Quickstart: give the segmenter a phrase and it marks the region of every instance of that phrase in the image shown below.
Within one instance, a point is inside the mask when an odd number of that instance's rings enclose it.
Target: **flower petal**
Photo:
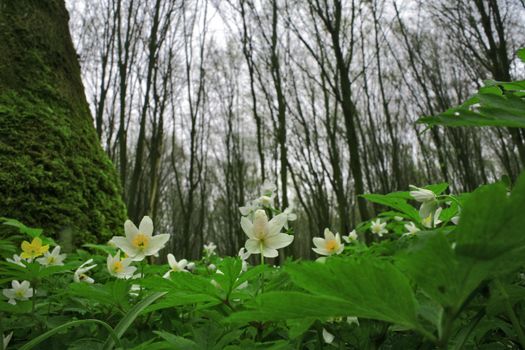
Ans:
[[[254,238],[253,228],[253,224],[252,223],[248,218],[244,217],[242,217],[241,220],[241,226],[246,235],[250,238]]]
[[[144,254],[147,256],[156,254],[159,250],[163,249],[168,240],[169,240],[170,236],[169,234],[159,234],[151,237],[148,247],[145,251]]]
[[[268,247],[264,247],[263,250],[263,255],[264,257],[273,258],[278,256],[278,251],[275,249],[273,249]]]
[[[246,250],[251,254],[259,254],[261,253],[260,248],[260,241],[256,239],[251,238],[246,241],[245,246]]]
[[[326,250],[327,249],[322,248],[312,248],[313,251],[320,255],[325,255],[327,256],[331,254]]]
[[[139,232],[143,233],[149,236],[151,236],[153,232],[154,226],[153,228],[153,223],[152,219],[148,216],[144,216],[140,223],[139,228]]]
[[[135,256],[137,253],[137,249],[131,245],[130,240],[129,242],[128,238],[119,236],[114,236],[111,240],[116,246],[126,254],[131,257]]]
[[[325,246],[325,239],[324,239],[320,237],[314,237],[313,240],[314,245],[319,248],[321,248]]]
[[[169,266],[173,269],[177,266],[177,262],[176,259],[173,254],[169,253],[167,256]]]
[[[281,230],[287,221],[287,215],[283,213],[280,214],[272,218],[268,223],[268,236],[270,236],[277,235]]]
[[[283,233],[278,233],[280,234],[273,235],[266,238],[264,243],[265,247],[267,247],[271,249],[278,249],[283,248],[291,244],[294,239],[294,236]]]
[[[335,239],[335,235],[327,228],[324,230],[324,234],[325,240],[333,240]]]
[[[124,224],[125,235],[128,240],[132,241],[136,234],[139,232],[137,227],[135,225],[131,220],[126,220]]]

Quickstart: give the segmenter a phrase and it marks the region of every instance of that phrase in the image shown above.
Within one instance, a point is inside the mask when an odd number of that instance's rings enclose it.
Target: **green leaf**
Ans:
[[[285,268],[294,283],[307,292],[271,292],[260,295],[255,302],[248,306],[253,310],[240,312],[231,316],[230,320],[240,321],[257,320],[283,320],[307,318],[321,318],[341,316],[354,316],[385,321],[402,325],[412,329],[418,329],[419,325],[416,316],[417,303],[407,278],[389,262],[382,261],[371,257],[361,260],[357,260],[349,258],[331,258],[324,264],[314,262],[289,264]]]
[[[122,336],[133,323],[142,311],[158,299],[162,297],[167,293],[164,292],[158,292],[149,295],[133,306],[117,325],[114,330],[118,340]],[[105,342],[103,348],[105,350],[110,350],[115,343],[114,337],[108,337]]]
[[[501,262],[511,264],[505,267],[502,263],[500,267],[511,270],[522,263],[518,260],[514,260],[525,251],[525,235],[523,234],[525,226],[525,216],[523,212],[525,205],[525,173],[523,173],[517,181],[512,192],[509,196],[506,187],[502,182],[478,188],[465,203],[459,224],[455,232],[457,245],[456,250],[458,254],[476,260],[485,261],[501,257]]]
[[[435,116],[426,116],[419,119],[417,123],[424,123],[430,125],[461,126],[492,126],[515,127],[525,128],[525,102],[523,99],[525,92],[525,80],[507,83],[491,81],[485,86],[480,89],[477,94],[458,107],[451,108],[444,112]]]
[[[427,295],[440,304],[445,307],[450,307],[455,306],[458,302],[462,302],[464,298],[459,289],[460,282],[458,278],[459,263],[455,256],[450,244],[442,233],[438,231],[419,234],[416,238],[414,244],[396,257],[397,264],[402,271],[406,272]]]
[[[523,48],[519,49],[516,53],[517,57],[521,59],[521,61],[525,63],[525,48]]]
[[[386,206],[394,209],[400,212],[405,214],[412,220],[416,222],[420,222],[419,213],[414,207],[407,203],[407,201],[410,197],[406,198],[402,198],[401,196],[393,194],[384,195],[378,194],[363,194],[362,197],[372,202]],[[408,196],[408,193],[405,194]]]
[[[184,337],[179,336],[163,331],[154,331],[154,333],[158,335],[165,340],[170,344],[175,347],[175,349],[185,350],[189,350],[200,349],[200,348],[196,342],[192,340],[183,338]]]
[[[109,334],[110,334],[109,339],[111,339],[113,344],[117,344],[119,348],[122,348],[119,338],[111,326],[104,322],[96,319],[87,319],[85,320],[80,320],[72,321],[57,327],[33,339],[19,348],[21,350],[28,350],[33,348],[45,340],[58,333],[62,332],[66,329],[74,326],[83,325],[91,323],[95,323],[101,325],[108,330]]]
[[[324,264],[315,263],[293,264],[287,266],[286,270],[297,285],[315,294],[339,298],[351,304],[345,312],[345,316],[354,316],[381,320],[415,328],[418,324],[416,315],[417,303],[407,278],[391,263],[368,257],[362,260],[337,258],[330,259]]]

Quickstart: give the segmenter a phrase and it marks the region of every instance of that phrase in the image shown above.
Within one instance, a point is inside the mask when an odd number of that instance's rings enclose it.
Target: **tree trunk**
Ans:
[[[0,216],[15,218],[31,226],[44,227],[46,234],[55,237],[70,230],[76,243],[103,241],[120,232],[126,214],[115,169],[100,146],[85,96],[80,74],[80,69],[68,28],[68,14],[63,0],[0,0],[0,106],[0,205]]]

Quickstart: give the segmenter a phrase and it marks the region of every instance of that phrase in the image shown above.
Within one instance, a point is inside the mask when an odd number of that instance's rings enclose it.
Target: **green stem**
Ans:
[[[523,331],[522,327],[519,321],[509,300],[509,296],[500,280],[496,278],[495,283],[497,287],[500,291],[503,297],[505,307],[508,318],[509,317],[518,337],[521,346],[525,349],[525,335]]]
[[[264,272],[261,272],[260,277],[260,282],[261,288],[260,286],[261,293],[264,293]],[[264,265],[263,245],[262,241],[260,244],[261,260],[261,265]]]

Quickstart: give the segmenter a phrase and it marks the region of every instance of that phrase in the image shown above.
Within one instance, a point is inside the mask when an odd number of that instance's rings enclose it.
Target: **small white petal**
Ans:
[[[325,329],[323,328],[322,334],[323,336],[324,341],[328,344],[331,344],[333,341],[335,337],[334,335],[330,333]]]
[[[146,235],[151,236],[153,232],[154,226],[153,228],[153,223],[152,219],[148,216],[144,216],[139,225],[139,232],[140,232]]]

